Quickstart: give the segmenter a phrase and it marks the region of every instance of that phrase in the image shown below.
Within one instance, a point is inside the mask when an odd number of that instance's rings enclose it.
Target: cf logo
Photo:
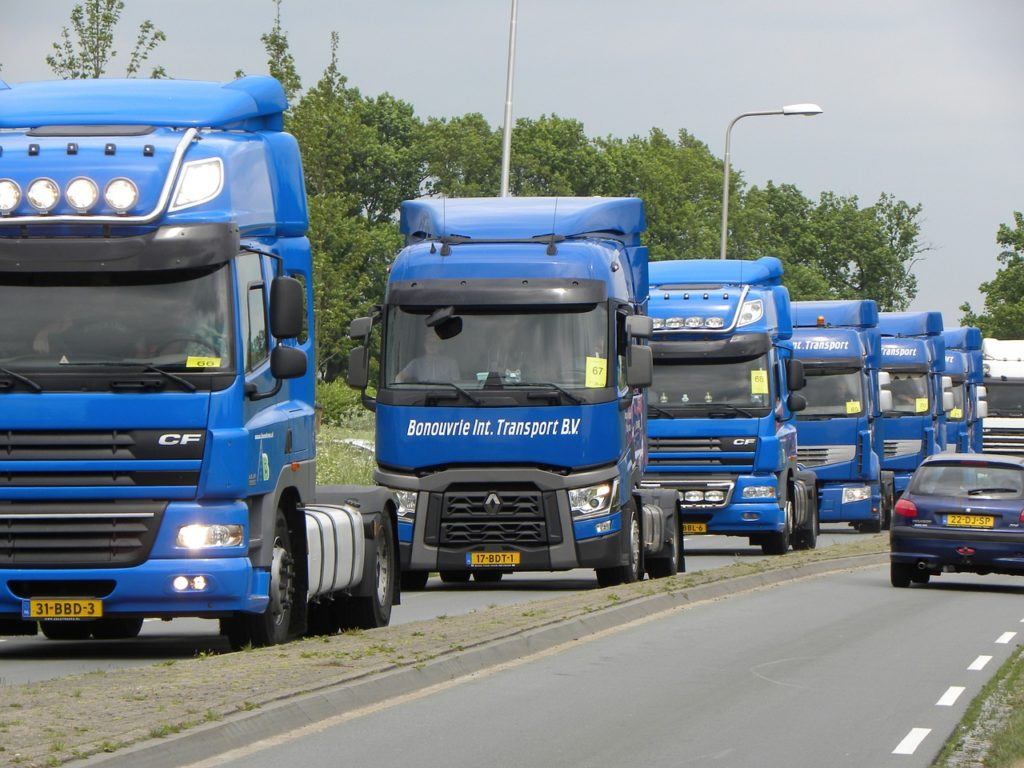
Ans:
[[[181,434],[175,433],[170,433],[159,436],[158,444],[162,446],[171,446],[186,445],[200,442],[202,438],[202,434],[194,433]]]
[[[484,502],[484,508],[487,513],[492,514],[496,514],[501,510],[502,504],[502,500],[496,493],[492,492],[486,498]]]
[[[737,447],[743,447],[752,445],[756,443],[756,438],[737,438],[733,440],[733,445]]]

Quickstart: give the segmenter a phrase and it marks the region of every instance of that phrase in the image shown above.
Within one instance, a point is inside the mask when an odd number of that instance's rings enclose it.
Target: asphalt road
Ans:
[[[170,622],[147,620],[139,638],[127,641],[50,641],[41,636],[0,638],[0,685],[25,683],[93,671],[144,665],[169,659],[188,658],[204,652],[226,652],[228,647],[218,634],[218,622],[198,619],[178,619]],[[459,585],[444,584],[435,576],[423,592],[403,594],[403,605],[395,608],[391,623],[398,624],[446,615],[453,616],[493,606],[533,601],[597,587],[593,571],[580,569],[561,573],[523,573],[508,575],[498,584],[478,585],[474,583]],[[696,536],[685,539],[688,572],[725,566],[737,561],[764,558],[759,547],[748,547],[745,539],[719,536]],[[818,543],[822,547],[864,538],[845,525],[824,526]]]
[[[803,580],[665,614],[656,619],[457,681],[429,693],[407,696],[352,717],[263,742],[203,764],[241,768],[277,768],[281,765],[333,768],[341,756],[351,765],[399,766],[414,761],[423,766],[535,765],[582,766],[700,766],[871,767],[929,765],[975,695],[1019,642],[1024,614],[1024,579],[945,575],[926,587],[891,589],[886,567],[875,567]]]

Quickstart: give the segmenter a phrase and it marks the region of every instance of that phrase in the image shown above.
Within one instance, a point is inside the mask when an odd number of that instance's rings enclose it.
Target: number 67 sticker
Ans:
[[[607,374],[607,362],[605,358],[587,356],[585,363],[585,384],[586,388],[602,388],[606,386]]]

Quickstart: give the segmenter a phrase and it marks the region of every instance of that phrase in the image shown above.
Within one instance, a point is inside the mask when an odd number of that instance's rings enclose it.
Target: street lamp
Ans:
[[[746,112],[739,115],[730,122],[727,128],[725,146],[722,215],[720,255],[721,260],[726,259],[727,246],[729,182],[730,172],[730,154],[731,132],[733,127],[740,119],[753,116],[790,115],[814,116],[823,113],[822,108],[815,104],[805,103],[784,106],[780,109]]]

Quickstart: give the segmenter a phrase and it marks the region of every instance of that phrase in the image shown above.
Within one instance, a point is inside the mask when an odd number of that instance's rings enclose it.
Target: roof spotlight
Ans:
[[[60,189],[56,182],[48,178],[38,178],[30,183],[27,192],[28,203],[40,213],[47,213],[53,210],[60,200]]]
[[[21,190],[18,184],[11,179],[0,179],[0,215],[8,215],[18,207],[21,199]]]
[[[92,179],[85,177],[78,177],[69,182],[65,191],[65,196],[69,205],[78,213],[83,214],[89,211],[97,202],[99,198],[99,190],[97,185]]]
[[[138,200],[138,190],[135,184],[130,179],[119,177],[110,181],[105,188],[104,197],[109,207],[119,214],[126,213],[135,206]]]

